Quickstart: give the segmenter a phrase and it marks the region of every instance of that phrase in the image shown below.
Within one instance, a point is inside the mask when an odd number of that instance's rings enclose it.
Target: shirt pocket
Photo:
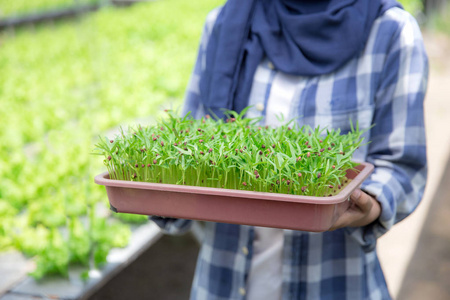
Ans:
[[[334,111],[328,112],[330,113],[319,114],[315,116],[314,127],[320,126],[321,128],[325,127],[331,129],[340,129],[341,134],[345,134],[351,131],[352,126],[354,127],[359,126],[359,129],[364,130],[369,129],[371,126],[373,118],[373,107],[365,107],[363,108]]]
[[[351,129],[351,125],[356,126],[358,123],[360,129],[367,129],[371,127],[374,111],[374,107],[370,105],[348,107],[340,106],[340,109],[324,109],[307,103],[298,110],[298,114],[296,117],[299,126],[308,125],[314,128],[318,127],[332,129],[340,129],[342,133],[348,133]]]

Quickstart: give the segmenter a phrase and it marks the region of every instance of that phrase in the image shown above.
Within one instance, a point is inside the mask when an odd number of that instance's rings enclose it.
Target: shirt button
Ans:
[[[242,287],[239,289],[239,293],[243,296],[246,294],[246,290]]]
[[[264,109],[264,104],[260,103],[257,103],[259,104],[255,104],[257,105],[255,106],[258,111],[263,111]]]
[[[272,69],[273,70],[275,68],[272,62],[269,61],[268,64],[268,68]]]
[[[249,251],[247,247],[245,245],[243,248],[242,246],[242,252],[245,254],[243,255],[248,255]]]

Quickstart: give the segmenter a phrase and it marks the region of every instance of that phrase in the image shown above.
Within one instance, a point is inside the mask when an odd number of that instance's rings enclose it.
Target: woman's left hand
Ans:
[[[338,219],[333,226],[329,229],[330,231],[345,227],[359,227],[367,225],[373,222],[380,216],[381,212],[381,205],[376,199],[357,188],[351,195],[350,200],[351,202],[349,207]]]

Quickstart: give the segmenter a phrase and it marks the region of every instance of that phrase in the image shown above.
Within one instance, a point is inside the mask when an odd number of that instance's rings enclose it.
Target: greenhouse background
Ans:
[[[98,137],[111,136],[121,126],[153,123],[168,108],[179,109],[195,58],[203,23],[208,12],[225,1],[219,0],[184,1],[180,0],[141,1],[117,0],[0,0],[0,299],[37,299],[46,299],[51,292],[54,297],[97,299],[127,299],[113,288],[138,291],[139,278],[153,281],[155,299],[182,299],[188,293],[198,246],[195,234],[177,238],[161,236],[145,216],[114,214],[110,211],[104,188],[93,183],[93,177],[104,170],[101,159],[91,153]],[[445,195],[449,195],[450,105],[450,60],[446,57],[450,50],[450,6],[447,1],[403,0],[404,8],[415,15],[422,27],[431,64],[431,73],[426,105],[430,168],[430,180],[423,203],[415,213],[380,240],[379,251],[392,293],[399,299],[423,299],[425,294],[432,299],[450,299],[450,233],[441,226],[450,210],[450,206],[444,203]],[[127,258],[119,264],[111,258],[117,249],[129,249],[136,244],[137,249],[121,252]],[[55,292],[63,286],[66,290],[74,285],[72,295],[63,297]],[[179,269],[175,277],[166,267]],[[148,242],[139,246],[139,238]]]

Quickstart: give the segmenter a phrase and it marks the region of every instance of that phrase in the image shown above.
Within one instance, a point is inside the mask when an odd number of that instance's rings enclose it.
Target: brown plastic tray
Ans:
[[[353,180],[337,195],[328,197],[316,197],[225,189],[178,185],[126,181],[109,179],[109,174],[105,172],[95,177],[95,182],[106,187],[111,209],[116,212],[149,215],[207,221],[299,230],[305,231],[320,232],[328,230],[342,213],[349,207],[349,195],[369,176],[374,167],[371,163],[362,162],[355,168],[359,171],[348,171],[346,177]]]

